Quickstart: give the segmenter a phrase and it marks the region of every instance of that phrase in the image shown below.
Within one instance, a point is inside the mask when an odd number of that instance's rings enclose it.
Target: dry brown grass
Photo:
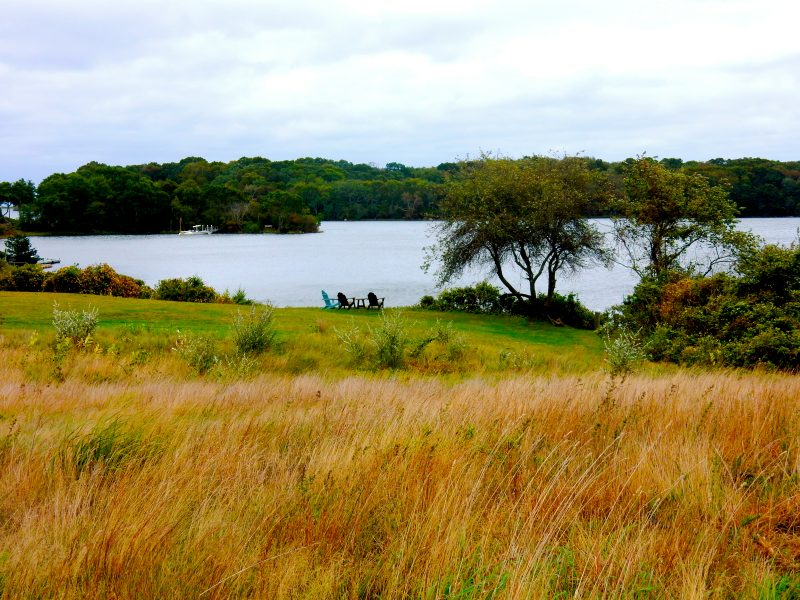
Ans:
[[[792,574],[800,567],[800,378],[790,376],[722,373],[635,377],[613,387],[604,373],[554,377],[522,376],[495,381],[476,378],[448,384],[438,379],[261,375],[249,381],[225,382],[169,377],[102,380],[104,356],[82,355],[61,382],[31,381],[24,348],[0,350],[0,589],[4,597],[327,598],[771,597],[799,582]]]

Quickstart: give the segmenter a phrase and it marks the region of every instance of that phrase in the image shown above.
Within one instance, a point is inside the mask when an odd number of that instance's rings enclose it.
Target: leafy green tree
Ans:
[[[547,303],[553,300],[558,274],[567,271],[574,271],[596,262],[607,262],[609,258],[602,234],[584,217],[590,206],[608,193],[603,176],[589,170],[584,159],[577,157],[552,158],[540,157],[514,160],[483,155],[480,160],[462,163],[460,171],[447,184],[443,208],[443,221],[438,227],[437,244],[428,250],[427,268],[437,261],[441,264],[436,274],[440,286],[461,275],[465,269],[475,266],[489,267],[512,295],[521,302],[534,302],[537,297],[537,284],[543,274],[547,281]],[[519,278],[509,273],[517,270],[527,285],[523,290],[511,282]]]
[[[8,182],[0,182],[0,203],[7,202],[19,208],[30,204],[34,201],[36,194],[36,186],[29,180],[20,179],[12,183]]]
[[[624,196],[615,203],[614,229],[617,240],[628,260],[628,264],[638,275],[658,278],[676,269],[703,270],[707,273],[721,263],[731,262],[740,249],[753,244],[752,236],[734,231],[737,209],[722,186],[712,186],[706,178],[697,174],[689,174],[681,170],[672,170],[648,157],[641,157],[625,165]],[[687,265],[681,263],[688,251],[702,245],[711,250],[707,258],[694,260]]]
[[[36,264],[40,259],[35,248],[32,245],[28,237],[20,234],[17,234],[5,240],[5,260],[10,263],[15,264]]]

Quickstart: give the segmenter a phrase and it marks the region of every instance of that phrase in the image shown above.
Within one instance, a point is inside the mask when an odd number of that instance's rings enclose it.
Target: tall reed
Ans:
[[[0,590],[3,597],[414,598],[675,597],[762,597],[777,590],[797,590],[800,548],[800,378],[764,374],[682,373],[656,378],[633,374],[610,390],[608,374],[553,377],[518,376],[492,381],[476,378],[449,384],[435,378],[265,374],[244,382],[130,377],[96,382],[86,376],[92,356],[80,355],[62,383],[29,380],[20,349],[6,351],[0,366]]]

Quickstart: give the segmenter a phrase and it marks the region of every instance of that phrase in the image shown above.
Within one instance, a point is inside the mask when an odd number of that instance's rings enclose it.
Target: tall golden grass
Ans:
[[[636,598],[775,597],[798,590],[800,555],[800,378],[785,375],[683,372],[660,376],[634,376],[621,383],[598,371],[579,376],[510,375],[502,380],[475,378],[448,383],[437,378],[263,374],[247,381],[139,377],[95,378],[107,356],[82,355],[60,381],[31,378],[25,347],[6,347],[0,351],[0,584],[1,597],[128,598],[478,598],[625,597]]]

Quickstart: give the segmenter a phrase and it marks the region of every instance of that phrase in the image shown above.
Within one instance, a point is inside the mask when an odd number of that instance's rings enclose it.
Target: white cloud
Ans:
[[[572,0],[560,3],[502,0],[497,2],[412,0],[401,3],[366,3],[354,0],[277,2],[233,1],[127,2],[6,0],[0,34],[0,179],[40,178],[56,170],[71,170],[91,159],[120,164],[176,160],[188,154],[226,161],[247,154],[283,158],[312,155],[351,160],[433,165],[488,148],[519,155],[552,150],[581,151],[614,161],[640,152],[699,159],[722,156],[758,155],[781,159],[797,159],[800,53],[794,40],[800,5],[783,0],[749,1],[599,2]]]

